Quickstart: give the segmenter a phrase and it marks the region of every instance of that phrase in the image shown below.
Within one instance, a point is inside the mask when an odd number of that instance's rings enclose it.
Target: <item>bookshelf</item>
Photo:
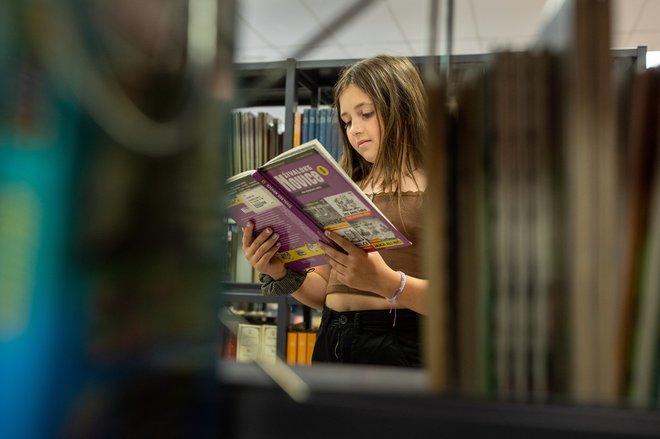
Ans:
[[[350,60],[325,61],[321,62],[311,61],[297,61],[293,59],[277,62],[236,64],[235,69],[241,102],[236,106],[245,108],[261,107],[284,106],[284,129],[283,144],[285,149],[293,145],[293,133],[294,115],[299,105],[308,105],[313,108],[333,103],[332,90],[340,69],[354,61]],[[286,358],[287,332],[291,305],[301,306],[305,328],[310,330],[312,310],[292,298],[275,298],[262,296],[257,284],[241,282],[226,282],[221,286],[222,296],[221,303],[240,302],[263,303],[277,304],[277,353],[280,358]],[[233,244],[229,257],[231,266],[236,267],[235,259],[240,246]],[[234,234],[232,239],[236,239],[239,234]],[[233,220],[228,223],[229,228]]]
[[[289,148],[293,143],[293,133],[294,115],[299,105],[308,105],[312,107],[331,104],[333,100],[332,90],[341,69],[357,60],[351,59],[324,61],[297,61],[292,58],[279,62],[238,64],[236,68],[237,83],[240,91],[241,101],[237,106],[242,108],[275,106],[284,104],[284,149]],[[311,310],[293,299],[262,297],[257,284],[229,282],[223,285],[222,289],[225,293],[222,299],[222,303],[238,302],[273,303],[278,305],[277,319],[278,324],[277,351],[281,359],[286,357],[287,322],[289,322],[289,307],[294,304],[302,306],[305,323],[309,327]],[[237,242],[232,242],[229,266],[236,267],[236,259],[241,245]],[[466,65],[479,65],[480,56],[467,56],[462,59]],[[413,60],[421,65],[439,62],[439,58],[429,58],[421,57]],[[239,233],[235,233],[231,239],[236,241]]]
[[[256,284],[246,283],[227,283],[221,286],[221,301],[224,303],[239,302],[262,303],[277,304],[277,313],[275,318],[277,325],[277,353],[280,358],[286,358],[286,346],[287,334],[291,313],[291,305],[304,306],[294,298],[289,296],[283,297],[270,297],[262,295],[260,290],[260,286]],[[304,307],[303,313],[307,324],[310,320],[310,308]]]
[[[514,383],[508,388],[475,391],[482,371],[471,370],[472,376],[466,376],[466,364],[453,361],[455,357],[469,358],[480,353],[461,351],[464,313],[467,304],[451,292],[476,271],[464,268],[471,259],[452,260],[449,255],[463,243],[457,235],[443,236],[442,232],[429,237],[440,251],[430,257],[430,269],[436,268],[435,291],[443,292],[435,300],[426,339],[434,339],[427,353],[430,367],[411,378],[410,371],[387,371],[395,375],[379,375],[380,371],[356,367],[316,367],[309,371],[297,371],[312,389],[313,399],[302,405],[291,404],[289,412],[285,407],[288,399],[256,370],[239,375],[233,365],[219,365],[237,414],[276,404],[293,416],[301,410],[309,414],[310,424],[281,425],[287,421],[265,415],[264,422],[284,435],[294,434],[290,428],[314,429],[316,437],[329,437],[340,433],[336,430],[350,423],[356,409],[370,410],[353,432],[358,436],[401,437],[427,437],[440,430],[448,437],[623,437],[660,437],[660,414],[652,409],[631,408],[629,400],[617,399],[613,368],[612,348],[604,340],[612,340],[612,328],[592,310],[596,307],[614,320],[612,290],[618,281],[607,268],[614,243],[605,240],[618,232],[604,206],[612,202],[611,195],[618,191],[611,172],[618,165],[615,151],[616,127],[622,122],[615,117],[615,106],[619,117],[625,115],[633,74],[645,70],[645,47],[611,51],[606,45],[607,38],[593,38],[607,33],[607,2],[575,1],[551,20],[538,41],[537,53],[552,49],[560,86],[552,91],[564,95],[554,108],[560,110],[556,138],[567,158],[566,206],[577,215],[564,225],[569,249],[561,263],[561,300],[565,300],[557,325],[567,323],[557,335],[564,342],[562,364],[540,364],[541,375],[563,371],[560,394],[554,389],[543,389],[538,393],[527,393],[524,368],[514,361],[506,365]],[[525,112],[527,95],[501,72],[535,68],[535,63],[518,65],[513,53],[510,59],[493,54],[452,57],[452,82],[435,91],[438,111],[446,125],[438,124],[437,138],[449,139],[448,130],[456,128],[457,118],[446,107],[448,96],[459,98],[477,95],[495,84],[489,79],[469,89],[454,87],[465,78],[496,65],[500,98],[508,96],[522,104],[505,124],[512,126],[537,115]],[[287,60],[280,93],[287,106],[287,117],[301,101],[320,102],[324,97],[325,77],[353,60],[306,63]],[[436,175],[450,174],[446,180],[429,183],[437,195],[445,198],[436,211],[449,211],[447,217],[434,216],[427,224],[440,230],[439,223],[456,233],[461,218],[477,206],[453,210],[466,196],[460,183],[466,181],[456,165],[467,158],[448,147],[428,162],[438,166]],[[478,102],[472,106],[461,100],[458,110],[473,116],[488,117]],[[353,376],[343,388],[326,383],[323,376]],[[371,387],[359,380],[368,373],[381,378],[381,384]],[[300,70],[308,80],[318,71],[317,83],[296,86]],[[420,67],[439,64],[440,58],[412,58]],[[510,347],[521,353],[530,339],[514,338]],[[389,384],[393,376],[410,385],[405,392]],[[523,137],[512,138],[518,155],[525,153]],[[312,426],[326,425],[329,418],[338,420],[338,428],[319,429]],[[243,437],[257,437],[264,432],[249,427]],[[499,157],[498,171],[506,176],[506,158]],[[389,420],[387,429],[381,428],[384,417]],[[262,405],[258,397],[274,401]],[[524,261],[520,255],[539,256],[522,252],[515,256]],[[525,300],[518,290],[515,300]],[[528,279],[512,279],[524,285]],[[420,429],[410,433],[412,423]],[[323,420],[312,415],[323,412]],[[516,326],[516,331],[524,331],[525,326]],[[591,213],[583,204],[595,207]]]
[[[439,392],[456,392],[462,395],[493,394],[505,399],[545,401],[549,393],[564,392],[582,403],[615,403],[625,396],[617,394],[615,341],[620,315],[616,307],[619,296],[617,237],[621,232],[619,197],[619,161],[625,161],[625,141],[616,134],[627,124],[626,111],[616,107],[627,101],[627,82],[645,66],[645,48],[612,51],[609,47],[609,2],[576,1],[557,2],[561,7],[549,18],[534,47],[519,53],[504,52],[494,53],[484,74],[456,79],[430,90],[434,147],[429,150],[429,176],[438,178],[429,182],[432,203],[426,221],[432,246],[427,256],[432,295],[426,335],[432,387]],[[550,382],[557,386],[551,390],[544,388],[528,393],[531,386]],[[535,315],[525,314],[535,305]],[[546,376],[534,382],[536,373]]]
[[[236,64],[237,82],[243,101],[240,106],[271,106],[284,105],[284,148],[291,144],[294,119],[293,115],[299,105],[315,106],[332,103],[332,88],[341,69],[358,60],[352,59],[345,59],[322,61],[297,61],[293,59],[277,62]],[[288,304],[279,299],[261,297],[257,284],[227,283],[223,287],[229,297],[257,303],[278,303],[278,321],[288,322],[287,306],[298,302],[293,299]],[[452,56],[452,76],[454,81],[459,82],[463,78],[484,70],[488,64],[493,62],[494,54],[474,54]],[[628,49],[612,50],[616,74],[624,78],[630,71],[639,71],[644,68],[646,51],[644,47]],[[411,57],[423,73],[440,64],[442,57]],[[285,328],[278,328],[278,354],[283,356],[286,336]],[[309,309],[305,309],[305,317],[309,317]]]

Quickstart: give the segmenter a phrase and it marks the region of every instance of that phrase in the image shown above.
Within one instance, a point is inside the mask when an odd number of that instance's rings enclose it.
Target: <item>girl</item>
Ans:
[[[247,225],[241,246],[250,264],[261,273],[262,289],[266,294],[291,294],[300,302],[323,311],[312,361],[421,367],[419,315],[424,314],[427,283],[423,278],[420,247],[422,219],[422,201],[426,183],[422,154],[426,131],[426,102],[423,84],[416,66],[407,58],[381,55],[363,60],[347,68],[341,73],[334,92],[335,104],[342,128],[343,148],[342,166],[385,215],[414,245],[403,248],[367,253],[358,248],[338,234],[327,232],[327,236],[344,249],[346,254],[320,243],[330,262],[306,274],[285,269],[283,262],[275,257],[277,238],[270,228],[253,238],[253,225]]]

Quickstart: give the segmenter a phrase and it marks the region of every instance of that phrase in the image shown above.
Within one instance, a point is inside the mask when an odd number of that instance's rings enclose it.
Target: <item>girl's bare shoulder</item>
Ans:
[[[425,192],[427,185],[427,179],[426,175],[423,170],[419,170],[414,171],[413,176],[407,176],[403,178],[402,183],[401,192]]]

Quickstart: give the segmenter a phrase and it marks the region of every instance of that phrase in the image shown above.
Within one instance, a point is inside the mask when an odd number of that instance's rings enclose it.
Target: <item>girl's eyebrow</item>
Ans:
[[[368,102],[362,102],[354,106],[354,110],[358,110],[360,108],[364,106],[370,105],[374,105],[372,103]],[[349,114],[346,112],[345,111],[340,114],[340,117],[343,117]]]

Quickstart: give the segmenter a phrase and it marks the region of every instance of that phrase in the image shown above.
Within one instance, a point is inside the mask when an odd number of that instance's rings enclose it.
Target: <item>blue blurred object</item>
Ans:
[[[124,147],[96,118],[88,103],[99,100],[87,94],[85,103],[76,87],[81,70],[71,65],[69,83],[62,83],[61,69],[55,76],[32,43],[43,37],[35,23],[49,15],[41,10],[35,19],[29,7],[40,2],[0,1],[0,439],[26,439],[50,437],[80,437],[173,436],[182,437],[217,436],[220,430],[215,407],[218,396],[215,363],[217,322],[216,281],[224,240],[218,207],[220,181],[219,149],[217,133],[208,134],[204,125],[188,125],[188,111],[218,116],[199,90],[189,84],[190,78],[176,69],[162,73],[157,63],[146,72],[132,71],[139,80],[126,91],[155,122],[150,125],[159,136],[172,132],[177,135],[167,153],[150,156]],[[176,129],[187,128],[185,132],[160,129],[188,94],[195,98],[187,101]],[[61,1],[48,4],[61,5],[74,2]],[[118,116],[127,112],[116,109]]]
[[[78,133],[80,114],[71,103],[59,101],[46,88],[32,89],[44,85],[33,76],[28,62],[19,59],[19,69],[4,82],[24,94],[16,100],[13,114],[3,114],[3,125],[0,130],[0,290],[2,294],[0,310],[0,364],[2,368],[1,381],[0,437],[46,437],[54,430],[69,397],[66,390],[75,386],[72,382],[84,378],[80,372],[79,353],[84,317],[80,285],[82,278],[70,265],[69,248],[73,210],[72,203],[76,149],[80,147]],[[21,120],[7,121],[12,116]]]

